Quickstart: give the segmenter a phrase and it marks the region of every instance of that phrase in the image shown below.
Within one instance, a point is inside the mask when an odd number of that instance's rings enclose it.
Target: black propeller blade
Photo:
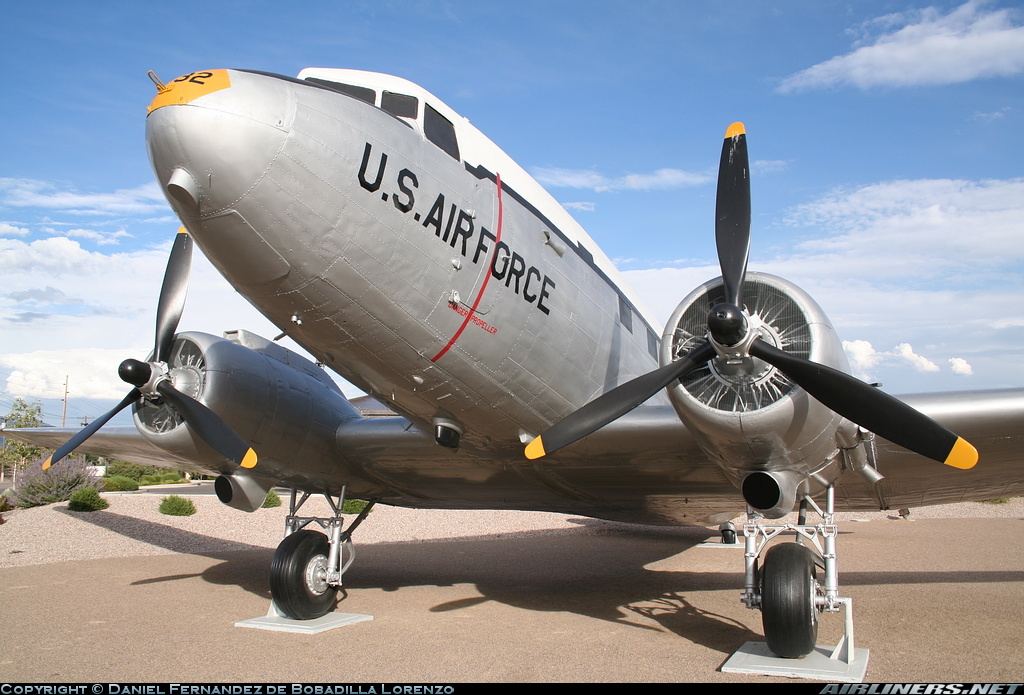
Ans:
[[[742,290],[749,252],[751,215],[749,169],[745,127],[741,122],[731,124],[726,133],[720,163],[716,204],[716,244],[725,290],[725,302],[739,307],[742,299]]]
[[[919,454],[954,467],[968,469],[975,465],[979,456],[974,447],[934,421],[898,400],[843,372],[793,356],[758,339],[749,343],[748,353],[771,364],[827,407],[851,421],[895,443]],[[708,319],[708,333],[718,346],[733,347],[751,339],[748,322],[742,308],[742,293],[749,253],[751,213],[748,153],[744,124],[736,122],[727,129],[721,156],[716,207],[716,242],[726,301],[711,308]],[[715,347],[706,341],[681,359],[611,390],[560,421],[530,443],[526,449],[526,458],[535,459],[568,445],[606,425],[639,405],[659,390],[717,355]]]
[[[257,455],[241,437],[214,412],[198,401],[177,390],[167,380],[157,384],[156,389],[181,415],[203,440],[219,453],[244,468],[253,468],[257,462]]]
[[[44,471],[68,455],[82,443],[90,437],[115,415],[128,406],[135,402],[142,394],[136,389],[132,389],[122,401],[110,411],[95,420],[85,427],[47,458],[42,467]]]
[[[709,343],[703,342],[681,359],[623,384],[607,392],[569,415],[530,442],[525,451],[527,458],[534,459],[542,457],[568,445],[594,432],[640,405],[673,381],[702,365],[715,355],[715,350]]]
[[[224,457],[245,468],[251,468],[257,464],[257,455],[234,430],[215,413],[195,399],[177,390],[169,379],[157,379],[153,384],[153,368],[150,363],[128,358],[119,367],[118,372],[121,379],[135,387],[116,407],[84,428],[47,459],[42,468],[47,469],[70,453],[119,412],[142,397],[154,397],[158,394],[175,408],[184,420],[203,440]],[[154,364],[166,363],[169,358],[179,320],[183,312],[189,279],[192,250],[192,240],[183,226],[178,232],[171,250],[161,288],[157,311],[154,354]]]
[[[756,340],[750,345],[749,354],[773,365],[816,399],[835,412],[870,431],[918,454],[957,468],[968,469],[974,466],[979,456],[973,446],[930,418],[895,398],[852,376],[829,367],[796,357],[761,340]]]
[[[178,323],[183,312],[188,287],[192,254],[192,239],[182,226],[176,236],[168,261],[158,303],[156,326],[154,360],[158,362],[167,362]]]

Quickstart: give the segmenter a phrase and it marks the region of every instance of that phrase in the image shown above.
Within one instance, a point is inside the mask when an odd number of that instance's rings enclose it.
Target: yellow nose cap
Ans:
[[[230,77],[226,69],[190,73],[179,77],[167,84],[165,89],[160,90],[149,105],[146,113],[151,113],[158,108],[169,105],[177,105],[186,104],[198,98],[217,91],[231,87]]]

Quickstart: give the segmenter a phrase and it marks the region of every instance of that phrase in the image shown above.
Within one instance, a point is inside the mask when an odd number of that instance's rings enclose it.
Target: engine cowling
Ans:
[[[174,387],[213,410],[259,453],[259,464],[250,472],[240,472],[199,438],[172,407],[161,401],[142,400],[134,406],[134,420],[141,434],[155,445],[174,454],[198,462],[202,469],[249,478],[229,481],[220,486],[234,493],[228,496],[230,505],[249,511],[258,493],[244,494],[262,486],[264,496],[270,480],[310,487],[320,487],[320,481],[337,480],[347,461],[337,445],[336,432],[343,423],[361,417],[330,378],[319,366],[279,345],[246,331],[233,331],[221,338],[198,332],[176,334],[167,364]],[[358,472],[352,471],[352,478],[359,479]],[[259,483],[251,486],[249,477]]]
[[[720,354],[669,386],[669,397],[679,417],[694,434],[703,449],[743,491],[747,502],[773,519],[790,512],[799,493],[816,493],[839,474],[837,430],[854,426],[810,396],[770,364],[749,356],[734,358]],[[742,294],[751,330],[756,331],[759,339],[776,347],[819,364],[846,371],[849,365],[841,344],[824,312],[808,294],[784,279],[765,273],[747,272]],[[720,277],[698,287],[679,304],[665,328],[660,358],[663,365],[678,359],[706,339],[709,310],[726,299],[722,281]]]

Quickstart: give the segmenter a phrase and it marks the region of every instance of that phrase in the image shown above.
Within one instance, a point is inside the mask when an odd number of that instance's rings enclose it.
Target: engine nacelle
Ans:
[[[819,492],[840,473],[836,432],[850,423],[807,394],[773,366],[754,357],[732,358],[717,356],[669,386],[668,393],[675,410],[706,453],[722,467],[728,477],[743,490],[746,501],[772,519],[790,512],[798,494]],[[848,363],[841,344],[825,314],[809,295],[785,280],[765,273],[747,272],[742,295],[750,330],[757,331],[760,339],[787,352],[839,370],[848,370]],[[678,359],[706,339],[708,316],[711,307],[726,300],[720,277],[697,288],[680,303],[666,326],[660,354],[662,365]]]
[[[341,424],[361,416],[326,373],[315,364],[277,344],[245,331],[234,331],[222,338],[195,332],[177,334],[168,361],[169,375],[175,387],[213,410],[253,447],[259,457],[257,467],[248,472],[238,470],[195,435],[174,409],[162,401],[143,401],[134,406],[134,422],[145,439],[171,453],[198,463],[201,470],[221,472],[231,477],[219,482],[218,495],[234,507],[249,510],[257,496],[261,505],[271,480],[308,487],[324,487],[320,481],[345,477],[346,458],[337,446],[336,433]],[[358,471],[351,471],[352,477],[359,480]]]

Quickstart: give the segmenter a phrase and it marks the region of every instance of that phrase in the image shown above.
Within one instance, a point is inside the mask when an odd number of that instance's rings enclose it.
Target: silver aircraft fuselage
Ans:
[[[401,118],[352,96],[308,82],[233,70],[187,75],[199,95],[183,103],[158,96],[147,122],[147,143],[156,175],[183,221],[210,260],[254,306],[325,365],[418,421],[450,420],[469,441],[518,444],[603,391],[655,367],[660,336],[626,293],[614,269],[578,225],[528,175],[463,119],[414,84],[394,79],[394,91],[415,99],[418,118]],[[426,109],[455,126],[459,151],[453,156],[421,133]]]

